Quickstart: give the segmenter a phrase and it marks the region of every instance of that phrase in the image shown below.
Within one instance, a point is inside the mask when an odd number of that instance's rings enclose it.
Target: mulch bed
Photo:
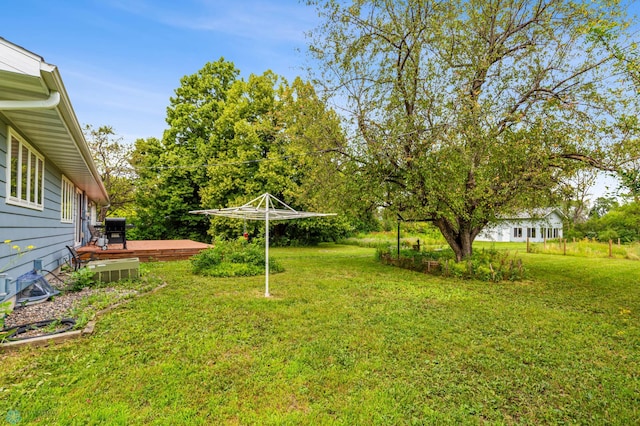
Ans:
[[[120,297],[137,292],[134,290],[128,290],[109,288],[104,288],[94,289],[86,288],[77,292],[69,292],[55,296],[49,300],[41,303],[25,306],[16,306],[12,312],[5,319],[5,329],[13,328],[27,324],[48,320],[72,317],[73,310],[80,301],[95,294],[117,292]],[[33,337],[44,334],[48,331],[31,330],[28,334],[20,337]]]

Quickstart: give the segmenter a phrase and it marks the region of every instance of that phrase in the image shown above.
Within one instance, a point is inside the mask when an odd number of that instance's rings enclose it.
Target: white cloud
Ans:
[[[110,0],[109,4],[113,7],[171,27],[196,31],[202,31],[213,32],[251,40],[263,41],[268,40],[276,42],[300,42],[304,36],[304,32],[315,26],[315,13],[311,7],[293,2],[285,4],[260,1],[239,1],[233,2],[210,0],[171,2],[164,3],[147,0],[130,1],[120,0]]]

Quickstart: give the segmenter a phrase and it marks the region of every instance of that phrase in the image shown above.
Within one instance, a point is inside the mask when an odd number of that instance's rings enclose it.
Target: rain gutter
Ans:
[[[42,109],[52,109],[58,106],[61,98],[59,92],[55,91],[51,91],[50,95],[48,99],[40,100],[0,100],[0,110],[19,110]]]

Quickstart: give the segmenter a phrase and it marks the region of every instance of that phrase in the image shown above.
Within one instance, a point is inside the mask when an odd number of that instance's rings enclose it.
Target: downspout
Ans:
[[[18,110],[41,109],[51,109],[57,107],[59,103],[61,98],[59,92],[55,91],[51,91],[50,95],[48,99],[40,100],[0,100],[0,110]]]

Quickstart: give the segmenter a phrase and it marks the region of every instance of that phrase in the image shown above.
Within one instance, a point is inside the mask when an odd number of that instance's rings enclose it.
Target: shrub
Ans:
[[[446,277],[450,276],[463,279],[472,279],[497,282],[505,280],[520,280],[524,278],[525,272],[521,260],[511,256],[509,252],[483,249],[474,253],[471,258],[456,263],[453,251],[449,249],[430,251],[401,250],[399,260],[395,251],[391,247],[377,249],[376,258],[384,263],[388,263],[400,267],[421,272],[437,273]],[[432,262],[438,262],[438,267],[433,267]]]
[[[203,251],[191,258],[192,271],[196,274],[207,276],[223,277],[244,276],[252,276],[264,273],[265,269],[265,261],[264,240],[255,239],[250,243],[241,238],[237,240],[215,240],[214,247]],[[284,270],[281,265],[270,257],[269,262],[270,272],[280,272]]]

